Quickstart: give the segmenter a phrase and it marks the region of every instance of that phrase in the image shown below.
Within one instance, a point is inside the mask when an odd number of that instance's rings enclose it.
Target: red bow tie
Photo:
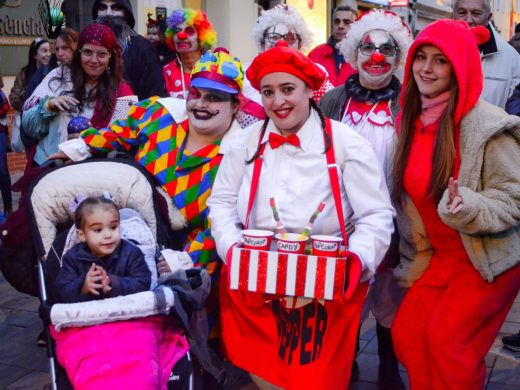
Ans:
[[[268,141],[272,149],[276,149],[277,148],[285,143],[291,144],[292,145],[296,147],[300,147],[300,141],[297,135],[295,134],[290,134],[289,136],[285,137],[276,133],[272,132],[269,135],[269,137]]]

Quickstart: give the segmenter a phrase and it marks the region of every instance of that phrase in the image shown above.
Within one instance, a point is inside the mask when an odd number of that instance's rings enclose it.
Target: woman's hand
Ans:
[[[453,177],[450,177],[448,185],[448,190],[449,200],[447,206],[448,211],[452,214],[456,214],[462,209],[463,205],[463,201],[460,195],[458,187],[458,181],[453,179]]]
[[[72,111],[78,106],[79,102],[75,97],[69,96],[64,95],[56,97],[52,98],[49,98],[46,103],[46,108],[50,111],[56,112],[59,111]]]

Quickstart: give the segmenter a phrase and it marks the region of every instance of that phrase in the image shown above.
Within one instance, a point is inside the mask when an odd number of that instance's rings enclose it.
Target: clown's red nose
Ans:
[[[376,52],[371,55],[371,60],[376,63],[379,63],[384,61],[385,60],[385,56],[382,54],[378,52]]]
[[[188,38],[188,34],[186,32],[182,31],[181,31],[177,33],[177,38],[180,40],[184,40]]]

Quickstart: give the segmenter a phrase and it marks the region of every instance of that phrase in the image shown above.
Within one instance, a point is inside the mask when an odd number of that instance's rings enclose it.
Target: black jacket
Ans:
[[[165,97],[165,85],[161,66],[158,55],[153,45],[145,38],[139,35],[131,36],[130,41],[123,53],[124,78],[130,85],[133,91],[138,97],[140,101],[147,99],[153,96]]]
[[[151,273],[145,261],[144,256],[139,248],[126,240],[121,240],[121,244],[108,258],[103,260],[92,254],[84,244],[79,244],[70,249],[64,256],[62,267],[54,283],[54,296],[58,303],[73,303],[126,295],[148,290],[151,283]],[[92,294],[83,295],[81,291],[86,275],[90,268],[92,263],[102,266],[108,273],[112,290],[106,295],[101,291],[99,297]]]
[[[137,35],[131,35],[128,44],[123,47],[123,57],[124,79],[128,82],[140,101],[147,99],[153,96],[166,96],[165,91],[165,85],[162,70],[162,66],[156,51],[152,44],[145,37]],[[124,20],[132,30],[135,25],[135,21],[131,4],[129,0],[113,0],[125,10]],[[92,12],[93,20],[96,20],[98,16],[98,7],[101,0],[95,0],[92,7]],[[110,26],[119,40],[119,32],[114,31],[114,26],[106,24]]]

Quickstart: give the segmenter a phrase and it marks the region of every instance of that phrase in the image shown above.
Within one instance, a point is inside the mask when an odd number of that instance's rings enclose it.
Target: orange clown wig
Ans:
[[[202,51],[203,52],[214,47],[217,41],[217,34],[207,16],[203,11],[185,8],[173,11],[171,16],[166,19],[168,27],[165,32],[166,43],[171,50],[175,51],[174,36],[177,32],[178,26],[184,23],[188,26],[193,26],[197,31],[199,44]]]

